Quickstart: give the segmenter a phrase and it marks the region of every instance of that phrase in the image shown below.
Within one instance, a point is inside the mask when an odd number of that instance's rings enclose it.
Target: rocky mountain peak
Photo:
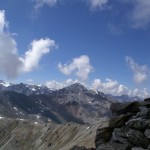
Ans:
[[[80,83],[77,83],[73,84],[65,88],[71,91],[78,92],[84,92],[88,90]]]

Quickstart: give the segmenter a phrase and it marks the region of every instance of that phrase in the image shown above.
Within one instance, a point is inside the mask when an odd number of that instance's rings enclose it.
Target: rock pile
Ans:
[[[108,127],[102,128],[98,127],[95,140],[95,147],[97,148],[92,148],[91,150],[150,150],[150,98],[148,98],[141,102],[138,101],[129,103],[113,103],[110,108],[112,112],[112,116],[109,122],[109,123]],[[90,150],[85,147],[79,147],[75,146],[75,147],[70,150]]]
[[[142,102],[121,103],[116,103],[112,104],[110,108],[112,112],[112,117],[109,122],[109,126],[104,128],[98,128],[97,131],[95,142],[96,150],[150,150],[150,98],[146,99]]]

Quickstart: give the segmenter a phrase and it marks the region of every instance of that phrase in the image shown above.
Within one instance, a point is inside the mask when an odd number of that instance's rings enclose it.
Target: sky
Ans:
[[[149,97],[150,93],[150,0],[1,0],[0,3],[0,79],[15,83],[23,82],[28,83],[45,83],[49,86],[57,86],[61,87],[65,84],[71,84],[76,82],[80,82],[96,90],[115,95],[127,94],[131,96]]]

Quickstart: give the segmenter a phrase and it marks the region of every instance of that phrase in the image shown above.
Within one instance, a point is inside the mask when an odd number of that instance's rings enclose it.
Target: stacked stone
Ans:
[[[112,117],[109,122],[109,126],[104,128],[98,128],[97,130],[95,142],[96,150],[150,150],[150,98],[149,98],[147,99],[146,99],[142,102],[121,103],[113,103],[110,108],[112,112]]]

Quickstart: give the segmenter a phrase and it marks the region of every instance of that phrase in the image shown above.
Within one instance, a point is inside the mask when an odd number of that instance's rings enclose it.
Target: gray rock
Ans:
[[[145,102],[150,102],[150,98],[145,98],[147,99],[144,99]]]
[[[146,118],[149,119],[150,119],[150,110],[149,108]],[[150,127],[150,126],[149,125],[149,127]]]
[[[144,134],[149,140],[150,138],[150,129],[146,129]]]
[[[98,150],[131,150],[131,149],[128,145],[124,144],[116,143],[106,143],[108,144],[101,145],[97,148],[95,149]]]
[[[126,132],[125,129],[121,128],[123,129],[117,128],[115,128],[112,134],[112,136],[111,141],[117,143],[125,144],[131,146],[132,148],[133,145],[128,141],[129,140],[123,137],[125,137],[125,133],[123,132]],[[127,129],[126,128],[126,130],[127,130]]]
[[[109,127],[104,127],[106,128],[98,128],[96,134],[95,142],[95,146],[97,147],[102,144],[109,142],[111,138],[113,129]]]
[[[138,112],[137,117],[147,118],[146,117],[148,112],[148,108],[144,106],[140,106],[142,107],[138,107],[140,108],[140,112]]]
[[[125,123],[133,116],[130,114],[126,114],[124,115],[116,116],[110,119],[109,124],[110,127],[115,128],[121,127],[125,125]]]
[[[148,102],[144,101],[146,102],[141,102],[142,106],[144,106],[148,108],[150,108],[150,102]]]
[[[146,150],[148,149],[144,149],[140,147],[134,147],[130,150]]]
[[[136,130],[130,129],[126,134],[126,136],[132,144],[136,145],[138,147],[147,148],[150,142],[144,135],[142,132]]]
[[[118,114],[118,115],[123,114],[132,113],[136,113],[140,111],[139,106],[140,108],[140,103],[138,102],[134,102],[128,103],[130,102],[126,103],[115,103],[111,104],[110,108],[112,112]]]
[[[145,130],[145,128],[149,125],[150,121],[150,120],[139,118],[135,118],[137,119],[132,119],[130,120],[126,123],[127,127],[132,128],[137,130],[141,130],[141,131]]]

